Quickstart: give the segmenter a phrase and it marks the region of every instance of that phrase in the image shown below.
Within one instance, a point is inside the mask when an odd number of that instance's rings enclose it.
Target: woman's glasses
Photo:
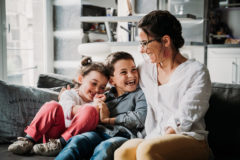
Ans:
[[[147,49],[147,45],[152,42],[155,41],[161,40],[161,38],[156,38],[158,39],[154,39],[146,41],[145,40],[143,41],[139,41],[139,43],[143,49]]]
[[[145,41],[147,40],[141,41],[139,41],[140,46],[141,46],[145,53],[143,53],[141,54],[145,62],[150,63],[151,63],[150,57],[146,54],[147,48],[149,43],[153,42],[154,41],[159,41],[160,40],[161,41],[162,36],[161,38],[156,38],[151,40]]]

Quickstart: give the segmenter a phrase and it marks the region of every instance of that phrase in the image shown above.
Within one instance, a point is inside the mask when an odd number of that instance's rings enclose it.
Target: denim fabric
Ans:
[[[68,141],[66,146],[63,149],[58,155],[56,158],[56,160],[76,160],[76,159],[80,160],[91,157],[92,154],[95,148],[98,144],[106,139],[110,138],[109,136],[103,133],[91,132],[87,132],[82,134],[72,137],[69,141]]]
[[[114,151],[119,147],[125,142],[129,139],[122,137],[113,137],[111,138],[101,142],[95,149],[93,154],[91,158],[91,160],[113,160],[114,158]]]
[[[66,146],[63,149],[58,155],[55,160],[77,160],[75,159],[82,160],[91,157],[91,160],[112,160],[113,158],[114,151],[119,147],[126,141],[128,140],[127,138],[119,137],[111,137],[104,133],[92,132],[88,132],[81,134],[73,137],[68,141]],[[94,151],[92,158],[91,156]]]

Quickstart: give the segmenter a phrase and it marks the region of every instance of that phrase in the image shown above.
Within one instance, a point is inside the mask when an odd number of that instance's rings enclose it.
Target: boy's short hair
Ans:
[[[135,64],[134,59],[131,54],[128,53],[123,51],[117,51],[119,52],[110,53],[112,54],[108,55],[105,61],[105,63],[109,71],[110,76],[113,76],[114,70],[114,65],[117,61],[122,60],[132,60]]]

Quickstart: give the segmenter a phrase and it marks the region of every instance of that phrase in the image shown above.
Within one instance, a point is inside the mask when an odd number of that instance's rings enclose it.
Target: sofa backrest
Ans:
[[[216,159],[232,159],[229,157],[239,157],[240,145],[240,85],[234,84],[230,84],[212,83],[212,94],[210,98],[210,106],[205,118],[207,130],[209,131],[208,141],[211,148]]]

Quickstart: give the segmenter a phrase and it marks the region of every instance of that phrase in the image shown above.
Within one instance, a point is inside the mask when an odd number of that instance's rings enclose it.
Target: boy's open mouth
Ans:
[[[132,81],[128,81],[124,84],[129,85],[131,86],[136,84],[136,80],[130,80]]]

